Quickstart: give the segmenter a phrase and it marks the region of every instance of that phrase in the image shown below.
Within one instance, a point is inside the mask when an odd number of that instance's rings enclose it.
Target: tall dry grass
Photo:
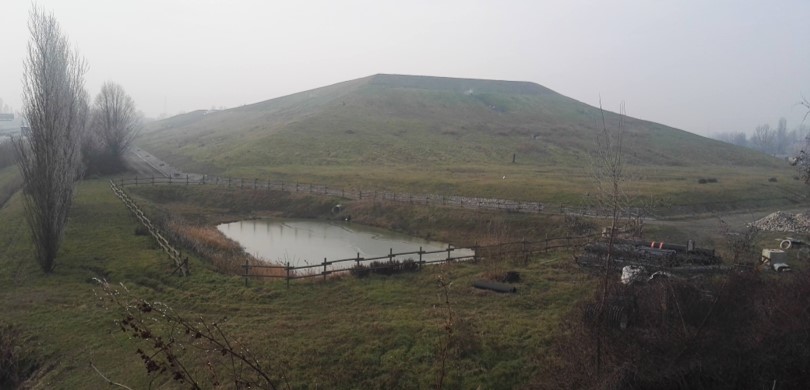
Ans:
[[[166,222],[166,226],[175,239],[177,243],[210,261],[217,271],[228,274],[239,275],[245,275],[245,264],[250,265],[250,274],[260,277],[282,277],[286,275],[285,270],[280,268],[268,268],[269,264],[256,258],[249,254],[235,241],[230,239],[213,226],[191,224],[179,218],[172,218]]]

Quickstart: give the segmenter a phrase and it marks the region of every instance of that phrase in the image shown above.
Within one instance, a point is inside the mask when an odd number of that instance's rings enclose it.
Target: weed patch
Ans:
[[[0,323],[0,388],[5,389],[17,388],[23,385],[36,371],[42,365],[42,358],[32,345],[31,336],[26,334],[19,326],[4,323]]]

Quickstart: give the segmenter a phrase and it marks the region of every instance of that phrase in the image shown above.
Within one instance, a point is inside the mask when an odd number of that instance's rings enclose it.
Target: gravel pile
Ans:
[[[791,214],[780,211],[778,211],[752,223],[751,225],[761,230],[768,231],[806,233],[810,232],[810,212],[806,212],[797,214]]]

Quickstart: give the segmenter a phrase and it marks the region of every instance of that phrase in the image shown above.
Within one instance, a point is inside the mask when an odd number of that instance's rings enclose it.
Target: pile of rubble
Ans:
[[[785,232],[810,233],[810,211],[797,214],[791,214],[780,211],[778,211],[750,224],[760,230],[769,231]]]

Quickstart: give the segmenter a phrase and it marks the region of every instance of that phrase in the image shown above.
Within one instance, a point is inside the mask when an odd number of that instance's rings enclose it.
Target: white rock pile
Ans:
[[[806,233],[810,232],[810,211],[797,214],[791,214],[780,211],[777,211],[763,218],[751,223],[751,225],[761,230],[768,231],[787,232]]]

